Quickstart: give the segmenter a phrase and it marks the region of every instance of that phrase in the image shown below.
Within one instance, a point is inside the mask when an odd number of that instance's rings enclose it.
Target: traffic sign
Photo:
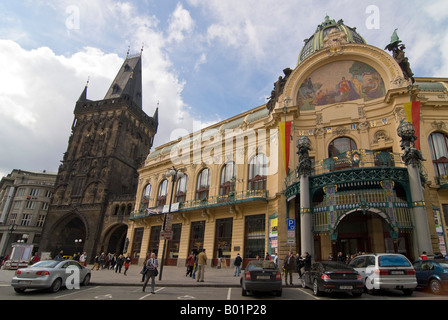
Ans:
[[[295,229],[295,219],[287,219],[287,230],[290,231],[294,231]]]

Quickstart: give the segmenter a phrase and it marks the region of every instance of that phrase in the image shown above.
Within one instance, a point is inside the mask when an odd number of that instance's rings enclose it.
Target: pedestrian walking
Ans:
[[[205,251],[207,250],[203,249],[202,250],[198,255],[198,273],[197,282],[204,282],[204,278],[205,268],[207,261],[207,256]]]
[[[127,270],[128,270],[131,263],[130,253],[129,255],[128,253],[125,259],[124,257],[124,265],[125,269],[124,271],[124,275],[127,275]]]
[[[234,276],[240,276],[241,272],[241,269],[242,259],[239,253],[238,253],[234,261],[234,268],[235,266]]]
[[[198,269],[198,263],[197,265],[198,257],[197,259],[198,255],[198,253],[196,250],[194,254],[194,258],[195,264],[194,262],[194,267],[192,275],[192,279],[195,279],[196,273]]]
[[[141,271],[142,277],[141,282],[144,282],[145,280],[146,270],[146,266],[147,262],[150,258],[151,256],[149,252],[147,252],[146,255],[145,259],[143,263],[143,267]]]
[[[82,266],[86,267],[87,265],[87,254],[88,253],[84,252],[83,253],[80,257],[79,261]]]
[[[123,255],[119,254],[121,255],[117,258],[116,265],[115,273],[117,273],[117,270],[120,274],[121,272],[121,270],[124,262],[124,258]]]
[[[288,285],[288,281],[287,280],[289,274],[290,284],[291,285],[293,285],[292,274],[296,267],[295,259],[292,252],[288,252],[290,253],[285,257],[283,267],[285,270],[285,284]]]
[[[145,281],[142,290],[144,293],[150,278],[151,280],[151,293],[155,295],[155,278],[158,274],[158,262],[156,258],[155,253],[151,253],[151,257],[147,260],[146,266]]]
[[[191,253],[187,259],[187,267],[186,276],[190,275],[191,278],[192,276],[193,270],[195,263],[194,255],[192,251]]]
[[[91,270],[94,270],[96,266],[96,270],[99,270],[99,257],[97,254],[94,259],[94,264]]]

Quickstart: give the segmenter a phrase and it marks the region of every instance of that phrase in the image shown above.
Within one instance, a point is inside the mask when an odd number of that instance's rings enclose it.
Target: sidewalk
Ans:
[[[161,280],[159,280],[160,273],[156,278],[156,286],[177,287],[240,287],[240,277],[234,275],[234,268],[230,267],[218,269],[214,267],[205,267],[204,282],[198,282],[190,277],[186,277],[186,268],[174,266],[164,266]],[[91,270],[91,278],[90,285],[129,286],[142,286],[142,276],[140,272],[142,268],[140,265],[131,265],[125,276],[124,273],[124,266],[121,273],[117,273],[113,270]],[[0,285],[10,284],[16,270],[0,270]],[[300,282],[294,273],[293,278],[294,283],[293,287],[300,287]],[[88,268],[92,268],[94,265],[88,265]]]
[[[174,266],[164,266],[161,280],[159,280],[160,273],[156,278],[156,285],[161,286],[165,286],[178,287],[182,286],[213,287],[240,287],[240,276],[233,277],[234,269],[229,267],[220,269],[212,267],[205,267],[204,282],[198,282],[190,277],[186,277],[186,268]],[[140,265],[131,265],[125,276],[123,266],[121,273],[116,273],[115,270],[91,270],[91,278],[90,285],[130,286],[142,286],[142,276],[140,272],[142,268]],[[0,285],[10,284],[16,270],[0,270]],[[92,268],[94,265],[88,265],[88,268]]]

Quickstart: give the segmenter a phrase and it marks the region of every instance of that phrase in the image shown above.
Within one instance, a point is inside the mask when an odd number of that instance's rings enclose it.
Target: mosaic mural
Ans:
[[[366,101],[382,97],[386,92],[383,80],[378,72],[372,67],[364,63],[357,61],[339,61],[327,65],[313,72],[301,85],[297,95],[297,102],[301,110],[314,110],[316,106],[345,102],[363,98]]]

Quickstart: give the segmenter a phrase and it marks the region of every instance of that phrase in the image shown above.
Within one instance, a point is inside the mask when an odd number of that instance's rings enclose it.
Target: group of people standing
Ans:
[[[92,270],[96,269],[97,270],[102,269],[115,270],[116,273],[121,273],[123,267],[124,265],[124,275],[127,275],[127,272],[131,263],[130,253],[126,257],[122,254],[118,255],[116,254],[108,253],[107,256],[104,252],[95,256],[94,260],[94,264]]]
[[[292,273],[297,271],[299,275],[299,280],[302,276],[302,267],[306,271],[310,270],[311,266],[311,255],[306,251],[302,257],[298,252],[294,257],[293,252],[289,252],[289,253],[285,258],[283,263],[283,267],[285,278],[285,284],[288,285],[288,274],[289,276],[289,284],[293,286],[293,278]]]
[[[205,251],[207,250],[203,249],[200,249],[198,250],[193,250],[190,254],[187,259],[187,267],[186,276],[190,275],[189,276],[193,279],[196,279],[197,282],[204,282],[205,268],[205,267],[207,263],[207,256]],[[198,273],[197,280],[196,277],[196,273]]]

